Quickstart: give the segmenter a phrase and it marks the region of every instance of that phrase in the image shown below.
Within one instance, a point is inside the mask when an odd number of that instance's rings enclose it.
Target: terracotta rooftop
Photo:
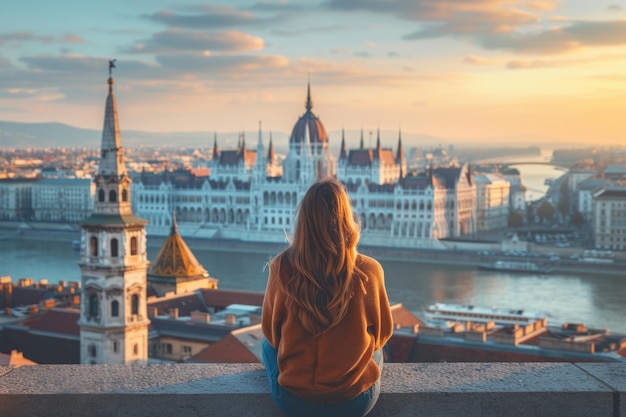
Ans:
[[[198,261],[192,252],[178,233],[175,217],[174,219],[170,235],[161,248],[155,259],[151,265],[147,274],[160,277],[170,277],[174,278],[179,277],[209,276],[207,272]]]

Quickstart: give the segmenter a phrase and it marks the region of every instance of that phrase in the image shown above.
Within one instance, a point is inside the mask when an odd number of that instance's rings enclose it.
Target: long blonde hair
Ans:
[[[316,183],[311,186],[299,205],[297,223],[291,245],[277,257],[278,264],[288,267],[280,273],[287,274],[284,283],[284,290],[287,296],[285,302],[288,309],[295,312],[304,328],[314,336],[320,335],[340,322],[347,313],[350,300],[356,289],[365,290],[363,281],[368,279],[356,266],[357,252],[356,248],[359,238],[359,227],[355,222],[347,193],[343,185],[334,179],[330,178]]]

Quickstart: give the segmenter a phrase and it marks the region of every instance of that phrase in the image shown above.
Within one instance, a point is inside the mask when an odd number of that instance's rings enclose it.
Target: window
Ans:
[[[122,192],[122,200],[123,202],[127,202],[128,200],[128,191],[125,189],[123,189]]]
[[[100,202],[104,202],[105,200],[105,191],[103,189],[99,189],[98,194],[98,201]]]
[[[137,294],[133,294],[131,298],[131,314],[134,315],[138,315],[139,303],[139,297]]]
[[[89,298],[88,304],[88,308],[89,316],[92,317],[98,317],[99,315],[98,299],[98,295],[96,294],[92,294]]]
[[[111,249],[111,256],[114,257],[118,257],[119,255],[119,247],[118,240],[119,239],[113,238],[110,243]]]
[[[111,190],[109,193],[109,202],[113,202],[112,203],[117,201],[117,195],[115,190]]]
[[[90,357],[96,357],[97,352],[96,345],[94,344],[90,344],[88,347],[88,353]]]
[[[114,317],[118,317],[119,315],[119,302],[116,300],[115,300],[111,302],[111,316]]]
[[[93,236],[90,240],[90,252],[91,256],[98,256],[98,241],[97,237]]]
[[[119,347],[119,345],[117,341],[113,341],[113,351],[114,353],[118,353]]]
[[[134,355],[138,355],[138,345],[136,342],[133,347],[133,351]]]
[[[133,255],[137,255],[137,238],[135,237],[131,237],[130,242],[130,254]]]

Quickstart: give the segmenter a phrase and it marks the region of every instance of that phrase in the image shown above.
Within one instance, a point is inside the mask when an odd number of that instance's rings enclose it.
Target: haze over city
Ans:
[[[27,122],[58,122],[82,128],[100,129],[107,61],[116,58],[116,93],[122,110],[121,128],[157,132],[254,130],[261,119],[264,129],[287,133],[304,109],[307,79],[311,81],[314,110],[330,131],[377,128],[434,136],[459,143],[489,140],[548,140],[575,145],[594,144],[610,145],[623,142],[623,105],[626,89],[626,3],[614,0],[604,2],[544,0],[392,0],[381,2],[371,0],[285,1],[214,1],[206,3],[171,0],[96,3],[71,0],[56,1],[10,2],[3,4],[0,23],[0,120]]]

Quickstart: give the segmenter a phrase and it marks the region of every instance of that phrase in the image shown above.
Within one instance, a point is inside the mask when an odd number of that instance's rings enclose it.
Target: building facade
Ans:
[[[503,228],[507,227],[508,223],[511,183],[505,180],[502,176],[492,173],[487,173],[483,174],[477,174],[473,176],[476,187],[476,219],[477,231],[485,231]]]
[[[626,249],[626,187],[607,187],[594,196],[593,203],[593,219],[594,240],[596,248],[611,250],[618,250],[622,251]]]
[[[33,187],[40,179],[15,179],[0,179],[0,220],[7,220],[11,221],[22,220],[29,220],[33,218],[33,204],[32,193]]]
[[[131,204],[131,180],[126,170],[117,114],[117,106],[113,90],[114,79],[108,78],[109,92],[107,97],[101,147],[101,159],[95,179],[96,196],[93,213],[82,224],[80,268],[81,272],[82,292],[79,324],[80,330],[80,364],[115,364],[146,363],[148,358],[148,328],[150,321],[147,314],[147,271],[149,263],[147,259],[145,226],[147,222],[133,215]]]
[[[87,218],[93,212],[93,204],[95,193],[95,183],[90,179],[62,178],[45,178],[33,184],[32,191],[32,206],[35,220],[49,222],[79,223]]]
[[[187,172],[143,173],[133,185],[134,212],[149,221],[148,234],[168,236],[173,219],[172,212],[176,213],[179,233],[183,236],[234,239],[261,242],[283,242],[291,234],[297,205],[311,183],[332,175],[347,186],[354,211],[361,221],[361,244],[393,247],[442,248],[439,240],[474,233],[476,189],[468,166],[429,168],[427,172],[407,174],[402,142],[399,135],[397,149],[383,148],[379,133],[375,148],[366,149],[363,144],[357,149],[347,150],[343,136],[338,162],[330,151],[329,138],[321,121],[312,111],[313,106],[309,86],[303,115],[297,121],[290,136],[288,152],[281,166],[277,162],[271,139],[266,152],[260,125],[256,149],[249,149],[243,135],[236,150],[221,150],[215,137],[211,159],[208,164],[211,176],[199,177]]]

